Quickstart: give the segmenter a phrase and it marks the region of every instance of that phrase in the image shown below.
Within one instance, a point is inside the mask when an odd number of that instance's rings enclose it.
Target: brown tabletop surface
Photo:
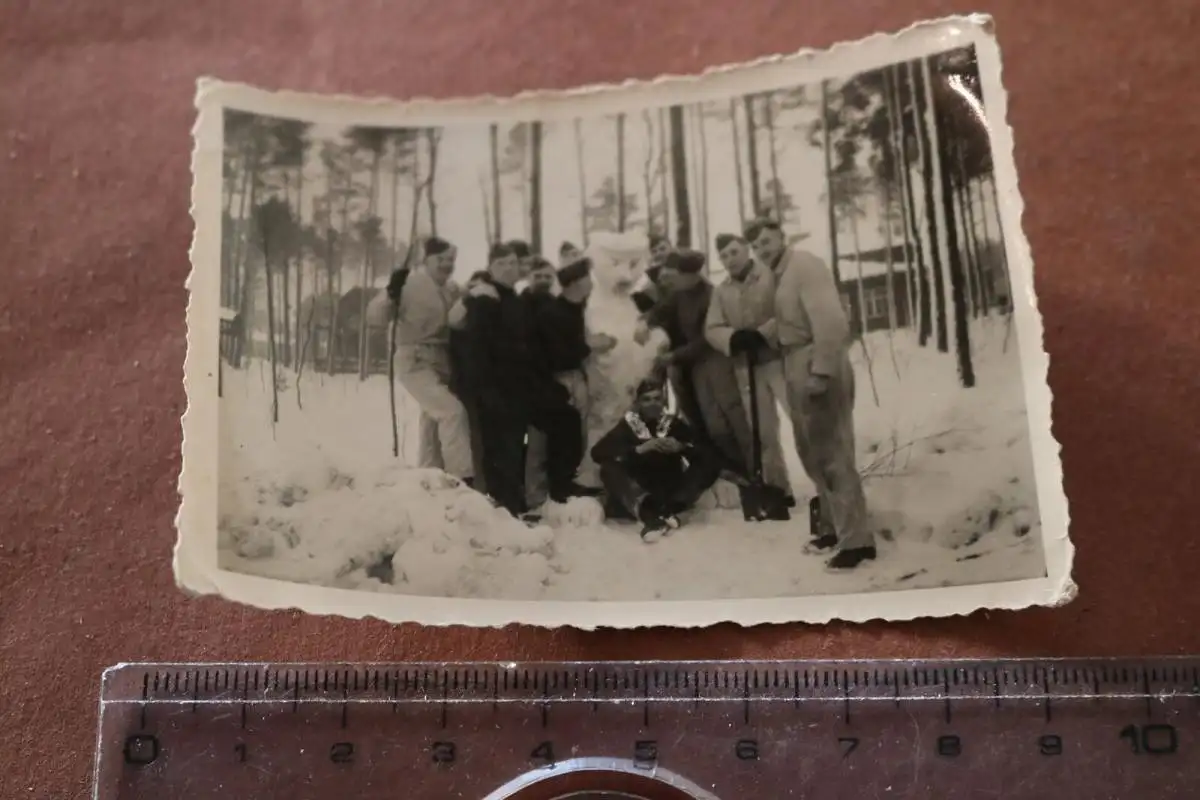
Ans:
[[[677,73],[901,28],[922,18],[987,9],[949,0],[772,0],[640,2],[636,0],[410,0],[392,3],[198,2],[7,2],[0,3],[0,271],[0,753],[0,797],[67,798],[88,793],[99,675],[113,662],[150,659],[541,659],[1166,654],[1200,650],[1194,526],[1200,469],[1200,268],[1200,105],[1194,103],[1200,7],[1192,0],[997,3],[995,9],[1040,305],[1045,318],[1056,435],[1063,446],[1080,596],[1068,607],[911,623],[615,632],[435,629],[256,611],[214,599],[189,600],[175,590],[170,569],[183,390],[193,81],[202,73],[274,87],[398,96],[503,93]]]

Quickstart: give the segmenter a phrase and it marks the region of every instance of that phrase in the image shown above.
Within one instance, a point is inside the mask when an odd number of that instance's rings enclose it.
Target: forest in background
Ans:
[[[486,151],[475,166],[471,201],[479,244],[521,237],[553,259],[559,240],[546,241],[545,218],[566,199],[546,194],[547,170],[571,172],[563,158],[543,155],[548,135],[570,142],[574,153],[575,234],[584,246],[592,230],[663,232],[678,246],[702,248],[716,264],[711,237],[759,214],[782,221],[794,242],[827,236],[828,259],[859,332],[909,330],[922,345],[953,355],[963,387],[974,386],[970,319],[1011,310],[1011,291],[981,87],[973,49],[962,49],[855,75],[851,78],[713,102],[562,123],[524,123],[487,126]],[[448,227],[446,215],[463,216],[468,198],[440,190],[446,170],[462,169],[451,129],[348,128],[325,137],[309,123],[226,110],[221,245],[222,361],[236,369],[252,358],[268,361],[280,387],[310,372],[371,374],[386,371],[388,332],[369,328],[364,310],[392,270],[412,266],[413,244]],[[782,163],[781,153],[798,141],[819,157],[820,171],[799,171]],[[817,189],[820,210],[796,197]]]

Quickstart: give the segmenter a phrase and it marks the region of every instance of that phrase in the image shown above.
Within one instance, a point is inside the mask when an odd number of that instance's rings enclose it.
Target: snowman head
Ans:
[[[597,294],[613,297],[628,297],[644,274],[648,266],[650,254],[647,239],[643,233],[633,232],[622,233],[599,231],[591,235],[587,252],[593,264],[593,277]]]

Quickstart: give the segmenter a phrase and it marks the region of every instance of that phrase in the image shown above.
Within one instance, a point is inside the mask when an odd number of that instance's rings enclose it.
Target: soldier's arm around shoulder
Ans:
[[[466,328],[468,314],[466,303],[467,297],[461,295],[453,304],[448,313],[448,323],[450,327],[455,330],[462,330]]]
[[[722,297],[726,290],[719,286],[714,287],[706,314],[704,331],[706,340],[717,351],[727,356],[731,353],[730,343],[734,330],[727,318],[724,308]]]
[[[814,346],[812,370],[815,374],[829,375],[834,373],[850,342],[850,327],[832,271],[821,259],[809,252],[796,251],[781,284],[786,283],[791,291],[796,293],[810,324]]]

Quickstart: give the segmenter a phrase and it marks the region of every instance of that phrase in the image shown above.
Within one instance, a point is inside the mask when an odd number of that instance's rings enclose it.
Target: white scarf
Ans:
[[[647,441],[653,438],[663,438],[668,436],[674,415],[664,412],[660,417],[654,433],[650,431],[644,420],[633,410],[626,412],[624,419],[640,441]]]

